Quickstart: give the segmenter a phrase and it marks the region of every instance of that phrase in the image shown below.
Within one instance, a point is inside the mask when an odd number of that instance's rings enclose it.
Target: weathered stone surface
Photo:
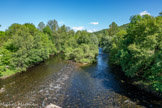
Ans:
[[[62,108],[54,104],[50,104],[45,107],[46,108]]]
[[[0,90],[0,94],[1,93],[5,91],[5,88],[1,88]]]

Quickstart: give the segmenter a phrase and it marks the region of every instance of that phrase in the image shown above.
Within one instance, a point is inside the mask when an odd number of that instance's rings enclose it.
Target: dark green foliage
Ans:
[[[123,29],[122,31],[121,29],[116,33],[112,36],[105,36],[101,38],[101,40],[100,44],[103,48],[105,51],[109,52],[110,58],[110,62],[113,64],[119,65],[123,68],[122,69],[126,76],[134,78],[135,80],[139,80],[149,85],[157,91],[162,91],[162,18],[161,16],[155,17],[154,17],[147,15],[142,16],[138,15],[135,15],[130,18],[131,21],[127,27],[126,31]]]
[[[79,43],[77,44],[89,44],[90,43],[90,39],[88,35],[89,34],[83,34],[85,33],[81,34],[78,38],[77,42]]]
[[[0,32],[0,46],[2,46],[2,44],[6,41],[5,32],[1,31]]]
[[[127,35],[125,35],[125,39],[123,42],[123,47],[120,51],[121,54],[119,55],[120,63],[123,69],[123,70],[126,74],[127,75],[131,77],[139,76],[140,77],[144,80],[144,79],[151,82],[150,83],[157,89],[156,90],[162,91],[162,73],[161,75],[162,69],[162,56],[161,58],[162,50],[162,33],[161,29],[162,25],[162,17],[157,17],[155,18],[151,16],[146,15],[141,17],[142,16],[136,15],[138,16],[133,16],[131,19],[131,24],[130,22],[129,27],[127,30]]]
[[[159,16],[162,16],[162,12],[161,13],[160,11]]]
[[[50,37],[52,34],[52,32],[49,26],[47,26],[43,28],[43,31],[44,33],[49,35]]]

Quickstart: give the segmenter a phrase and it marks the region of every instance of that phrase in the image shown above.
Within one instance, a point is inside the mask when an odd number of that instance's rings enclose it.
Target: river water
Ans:
[[[160,99],[140,90],[133,86],[128,83],[120,73],[120,69],[115,69],[109,66],[108,61],[108,55],[103,53],[101,47],[99,50],[99,54],[97,58],[97,63],[92,65],[84,66],[78,66],[77,64],[67,61],[63,60],[61,56],[52,57],[44,62],[27,70],[26,72],[20,73],[3,80],[0,80],[0,108],[6,107],[11,108],[15,108],[19,107],[24,108],[43,108],[50,104],[54,104],[64,108],[159,108],[162,106],[162,102]]]

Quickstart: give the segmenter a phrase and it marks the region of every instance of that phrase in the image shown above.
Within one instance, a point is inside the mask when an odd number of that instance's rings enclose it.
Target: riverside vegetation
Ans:
[[[22,25],[18,24],[12,24],[5,32],[1,31],[0,34],[0,76],[5,76],[13,74],[17,72],[25,71],[29,67],[44,60],[49,58],[50,55],[54,55],[58,54],[63,53],[66,59],[81,63],[93,63],[98,53],[98,46],[103,48],[104,51],[109,53],[110,63],[121,67],[125,75],[139,82],[148,86],[155,91],[162,92],[162,15],[160,12],[160,15],[156,17],[145,15],[142,16],[138,15],[132,16],[130,19],[130,23],[125,25],[119,26],[114,22],[110,24],[109,29],[105,29],[94,33],[89,33],[86,31],[79,31],[75,32],[68,27],[64,26],[59,27],[56,20],[49,20],[46,26],[43,22],[40,22],[37,29],[33,24],[27,23]]]
[[[108,30],[106,29],[95,33],[98,37],[100,41],[100,45],[103,49],[104,51],[109,53],[109,60],[112,65],[116,65],[121,67],[123,71],[126,76],[132,78],[135,82],[137,84],[143,85],[148,87],[150,90],[155,91],[162,92],[162,13],[160,13],[160,15],[156,17],[145,15],[142,16],[138,15],[132,16],[130,19],[130,23],[118,27],[118,25],[114,22],[110,25]]]
[[[7,76],[18,72],[25,71],[29,67],[44,60],[49,58],[50,55],[58,54],[62,53],[65,55],[65,59],[73,60],[73,61],[81,63],[91,63],[95,62],[95,57],[97,56],[98,52],[98,40],[96,36],[91,34],[86,31],[81,31],[75,32],[68,27],[64,26],[63,24],[60,28],[56,20],[49,20],[46,26],[43,22],[40,22],[37,29],[33,24],[27,23],[22,25],[20,24],[12,24],[5,32],[1,31],[0,34],[0,76]]]

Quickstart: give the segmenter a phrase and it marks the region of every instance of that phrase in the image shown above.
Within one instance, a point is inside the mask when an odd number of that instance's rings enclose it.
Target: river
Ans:
[[[97,63],[95,64],[84,66],[78,66],[77,64],[67,61],[63,60],[62,57],[58,56],[52,57],[48,60],[47,60],[40,64],[29,69],[25,72],[20,73],[3,80],[0,80],[0,108],[6,107],[10,108],[19,107],[23,108],[27,107],[32,108],[43,108],[50,104],[54,104],[64,108],[148,108],[159,108],[162,106],[162,102],[160,99],[153,96],[143,91],[138,89],[125,81],[123,76],[119,74],[121,69],[113,69],[108,63],[108,55],[103,53],[101,47],[99,50],[99,54],[97,57]]]

